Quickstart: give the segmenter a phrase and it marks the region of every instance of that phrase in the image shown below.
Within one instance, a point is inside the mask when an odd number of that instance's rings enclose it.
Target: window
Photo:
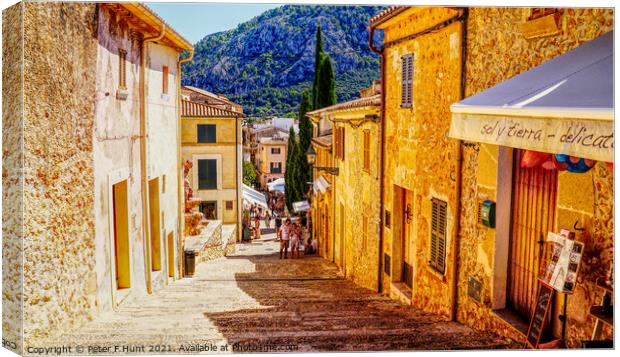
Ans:
[[[370,170],[370,131],[368,130],[364,130],[363,135],[363,167],[364,171],[369,172]]]
[[[226,210],[233,210],[233,201],[226,201]]]
[[[337,127],[333,130],[335,130],[335,157],[344,160],[345,145],[344,140],[345,142],[345,128],[343,127]]]
[[[162,183],[161,187],[162,193],[165,193],[166,189],[166,175],[164,175],[166,174],[162,175]]]
[[[197,124],[197,143],[216,143],[216,124]]]
[[[409,54],[401,57],[402,64],[401,97],[401,107],[412,107],[413,72],[413,64],[414,58],[413,54]]]
[[[198,190],[206,190],[217,189],[217,160],[213,159],[206,160],[198,160]]]
[[[168,77],[169,73],[168,66],[166,66],[164,65],[162,69],[162,92],[163,94],[167,94],[168,92]]]
[[[271,162],[270,165],[270,173],[274,174],[278,174],[282,172],[282,163],[280,162]]]
[[[446,240],[447,210],[447,202],[434,198],[431,201],[432,207],[430,254],[429,264],[433,269],[442,274],[445,274],[445,262]]]
[[[127,53],[124,49],[119,49],[119,86],[122,90],[127,88],[126,83],[126,57]]]
[[[271,154],[279,154],[281,153],[281,149],[279,148],[271,148]]]

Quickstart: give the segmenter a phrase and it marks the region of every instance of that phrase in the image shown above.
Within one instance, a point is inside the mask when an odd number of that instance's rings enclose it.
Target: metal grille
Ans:
[[[555,205],[557,193],[557,170],[546,170],[540,167],[527,169],[521,168],[520,164],[524,151],[516,150],[513,183],[513,210],[510,252],[510,276],[508,300],[509,306],[524,319],[529,320],[534,309],[536,296],[537,280],[541,266],[542,250],[544,241],[548,231],[553,231],[555,215]]]
[[[430,255],[429,264],[433,269],[442,274],[445,274],[445,262],[446,240],[447,210],[447,202],[434,198],[431,200],[432,204],[431,238],[430,247]]]

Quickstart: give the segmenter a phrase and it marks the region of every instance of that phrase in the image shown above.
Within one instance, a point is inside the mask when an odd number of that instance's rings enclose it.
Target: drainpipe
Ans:
[[[460,268],[459,264],[460,250],[460,233],[462,209],[461,201],[462,189],[462,168],[463,154],[462,141],[457,139],[457,155],[456,180],[456,211],[457,215],[456,224],[454,269],[453,290],[451,320],[456,322],[458,310],[458,287]],[[465,98],[466,80],[466,67],[467,45],[467,30],[468,8],[464,8],[461,23],[461,47],[462,51],[461,56],[461,72],[460,95],[461,100]]]
[[[235,171],[236,193],[236,227],[237,225],[236,233],[235,242],[239,242],[240,240],[239,238],[242,233],[240,227],[240,210],[241,208],[239,200],[239,192],[240,188],[239,181],[239,160],[238,134],[239,136],[238,129],[238,125],[239,117],[235,117]]]
[[[369,33],[369,41],[368,43],[370,50],[380,56],[380,121],[379,164],[379,182],[380,186],[379,195],[379,246],[377,290],[380,294],[383,290],[383,243],[384,235],[383,231],[384,221],[384,155],[385,129],[385,59],[383,49],[379,50],[375,48],[373,42],[375,27],[371,25]]]
[[[146,104],[145,91],[146,43],[160,40],[165,35],[165,24],[162,24],[159,35],[152,37],[148,37],[143,39],[140,50],[141,63],[140,70],[140,89],[139,93],[140,99],[140,135],[142,139],[140,147],[141,165],[142,204],[142,214],[144,237],[143,235],[144,245],[144,255],[147,291],[150,295],[152,292],[151,275],[150,258],[151,260],[149,238],[150,230],[150,219],[148,211],[149,207],[149,191],[147,179],[147,145],[146,122]]]
[[[183,168],[182,155],[182,139],[181,135],[182,131],[181,118],[181,105],[182,105],[180,97],[181,79],[181,63],[191,61],[195,52],[191,49],[188,57],[177,61],[177,95],[176,99],[177,103],[177,129],[178,157],[177,164],[178,186],[179,207],[178,214],[178,237],[179,247],[176,249],[179,254],[179,261],[177,265],[179,270],[179,278],[184,276],[183,262],[184,256],[184,248],[183,244],[184,240],[184,180],[182,172]]]

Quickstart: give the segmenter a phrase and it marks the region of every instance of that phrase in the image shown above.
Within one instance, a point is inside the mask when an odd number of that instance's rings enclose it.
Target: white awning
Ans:
[[[255,190],[248,186],[244,184],[243,185],[243,199],[246,203],[251,204],[257,204],[263,207],[268,209],[268,207],[266,199],[264,194],[260,192]]]
[[[497,85],[452,105],[452,119],[449,136],[459,139],[551,153],[558,153],[613,163],[614,128],[613,83],[613,35],[612,31]]]
[[[279,178],[269,183],[267,183],[268,189],[270,191],[277,191],[284,192],[285,190],[285,179],[283,178]]]
[[[321,175],[313,182],[313,189],[314,193],[320,192],[324,194],[331,186],[329,182]]]
[[[304,201],[293,202],[293,206],[294,212],[299,212],[306,211],[310,210],[310,206],[308,202],[309,201],[304,200]]]

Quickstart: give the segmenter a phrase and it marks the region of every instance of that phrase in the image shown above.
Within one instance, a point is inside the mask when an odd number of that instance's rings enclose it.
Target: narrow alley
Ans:
[[[116,353],[154,353],[149,346],[158,346],[159,352],[179,353],[213,352],[200,350],[201,346],[229,346],[229,351],[246,352],[302,352],[307,351],[485,349],[520,347],[490,333],[478,332],[457,322],[447,322],[433,315],[422,313],[368,290],[359,287],[340,276],[335,265],[319,257],[313,256],[282,260],[278,258],[278,244],[273,233],[263,228],[263,238],[247,244],[238,244],[233,255],[198,265],[194,278],[182,279],[149,296],[123,302],[115,313],[104,315],[77,328],[72,332],[54,339],[49,345],[58,344],[82,347],[83,354]]]

